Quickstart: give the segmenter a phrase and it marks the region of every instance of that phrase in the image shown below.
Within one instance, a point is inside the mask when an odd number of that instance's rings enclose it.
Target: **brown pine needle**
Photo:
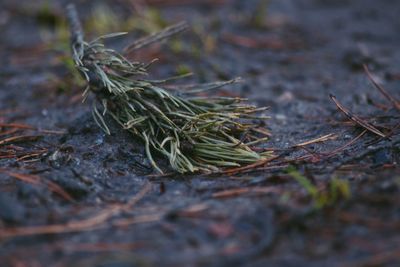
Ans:
[[[53,130],[39,129],[30,125],[19,123],[0,123],[0,127],[16,129],[23,129],[32,130],[43,133],[52,134],[64,134],[67,132],[64,130]]]
[[[282,190],[279,189],[275,186],[267,186],[265,187],[255,187],[237,188],[220,191],[212,194],[213,199],[214,198],[224,198],[235,197],[246,194],[252,194],[250,193],[257,194],[278,193]]]
[[[376,88],[380,91],[383,96],[392,103],[393,107],[400,111],[400,101],[396,99],[387,92],[385,88],[378,83],[374,78],[367,66],[368,65],[364,64],[363,67],[369,79],[375,87]]]
[[[383,138],[386,138],[386,135],[380,131],[372,125],[365,121],[360,118],[349,111],[349,110],[339,103],[335,96],[331,95],[330,96],[330,97],[338,108],[341,111],[351,120],[362,127],[375,134]]]
[[[277,155],[270,158],[267,158],[259,161],[252,164],[241,167],[228,169],[224,171],[223,172],[223,173],[231,175],[245,171],[256,169],[256,168],[261,167],[272,161],[273,161],[281,157],[281,155]]]
[[[35,141],[43,137],[39,135],[22,135],[20,136],[14,136],[10,137],[0,140],[0,145],[8,144],[11,143],[24,142]]]
[[[366,129],[364,129],[360,134],[345,144],[341,146],[338,148],[334,149],[334,150],[329,152],[321,153],[322,154],[326,157],[331,157],[335,155],[340,152],[349,147],[357,141],[364,135],[366,134],[368,130]]]
[[[294,145],[293,147],[297,147],[306,146],[312,144],[323,142],[330,140],[334,140],[337,139],[338,135],[336,134],[331,133],[326,135],[325,135],[314,139]]]
[[[151,183],[146,183],[138,193],[129,200],[126,204],[120,205],[113,205],[88,218],[80,220],[73,220],[67,223],[37,226],[16,227],[2,228],[0,230],[0,238],[10,238],[20,236],[38,235],[47,234],[53,234],[70,233],[88,231],[104,228],[111,226],[110,224],[105,224],[108,220],[124,211],[132,210],[135,205],[151,190]],[[137,220],[130,223],[138,223],[152,221],[150,220],[144,220],[140,216],[135,219]],[[151,218],[154,220],[158,218]]]
[[[11,172],[3,169],[0,169],[0,173],[3,173],[9,176],[25,182],[28,183],[35,185],[46,185],[49,189],[51,191],[60,196],[66,200],[72,202],[74,201],[73,197],[63,189],[57,184],[51,181],[45,180],[44,180],[40,177],[36,175],[27,174]]]

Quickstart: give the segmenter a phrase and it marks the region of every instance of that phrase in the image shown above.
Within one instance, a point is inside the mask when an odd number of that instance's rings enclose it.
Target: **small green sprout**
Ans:
[[[313,184],[304,176],[293,167],[289,167],[287,171],[289,175],[295,179],[306,191],[308,195],[312,198],[314,207],[317,209],[319,209],[336,204],[340,200],[348,200],[351,196],[350,186],[347,180],[340,179],[335,177],[330,180],[328,186],[323,190],[319,189]]]

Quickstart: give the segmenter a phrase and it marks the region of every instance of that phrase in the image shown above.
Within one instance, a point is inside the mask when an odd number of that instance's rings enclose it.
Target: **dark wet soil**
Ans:
[[[74,81],[65,64],[55,36],[63,20],[65,1],[50,1],[47,5],[37,1],[4,1],[0,2],[0,100],[0,123],[30,125],[36,129],[22,129],[14,125],[1,128],[0,140],[14,136],[25,137],[0,143],[0,266],[328,266],[400,266],[399,149],[399,113],[371,84],[362,67],[367,63],[376,80],[394,97],[399,97],[400,79],[400,2],[393,0],[271,0],[265,5],[260,1],[148,1],[152,7],[161,11],[161,18],[170,24],[183,20],[189,21],[194,28],[173,41],[174,45],[157,45],[130,56],[144,60],[161,58],[152,70],[154,77],[167,77],[187,68],[197,74],[186,83],[244,77],[244,83],[222,90],[223,94],[244,96],[259,106],[269,106],[267,125],[273,136],[264,146],[285,154],[278,163],[272,162],[253,171],[232,175],[173,175],[157,178],[145,157],[142,144],[110,121],[112,135],[106,136],[94,123],[90,114],[90,99],[82,105],[80,95],[84,87]],[[348,182],[351,197],[345,198],[343,192],[331,203],[317,209],[315,201],[287,170],[289,160],[296,170],[323,192],[328,192],[334,178]],[[82,20],[87,20],[91,9],[100,3],[108,3],[123,21],[132,15],[132,5],[127,1],[76,1]],[[337,108],[330,98],[331,93],[346,107],[391,137],[385,139],[368,131],[352,143],[364,130],[350,122]],[[330,134],[336,139],[309,145],[302,149],[290,149],[294,145]],[[111,41],[111,45],[119,49],[141,33],[137,31],[125,39]],[[127,205],[141,192],[145,193],[135,205]],[[104,219],[97,216],[113,209],[118,210]],[[61,226],[52,232],[51,225]]]

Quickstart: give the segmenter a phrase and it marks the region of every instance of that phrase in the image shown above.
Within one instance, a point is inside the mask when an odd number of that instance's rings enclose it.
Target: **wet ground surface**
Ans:
[[[260,106],[269,106],[267,127],[272,133],[271,141],[264,145],[283,157],[239,174],[155,176],[145,157],[142,144],[110,121],[112,135],[106,136],[94,123],[90,114],[90,99],[82,105],[80,95],[84,87],[70,72],[66,63],[68,49],[63,28],[63,2],[39,3],[4,1],[0,4],[0,54],[2,63],[0,67],[0,249],[1,266],[304,266],[400,266],[399,151],[399,112],[372,85],[363,69],[363,64],[368,64],[373,76],[394,97],[399,97],[400,79],[400,26],[398,1],[383,0],[321,1],[316,0],[254,1],[149,1],[150,10],[132,1],[108,1],[109,7],[102,14],[96,6],[106,5],[107,1],[75,1],[89,35],[125,30],[133,25],[137,29],[126,38],[111,41],[112,47],[121,48],[133,38],[162,25],[187,20],[194,27],[168,43],[147,48],[129,57],[142,60],[161,59],[153,68],[154,77],[171,76],[188,69],[196,74],[185,83],[230,79],[239,76],[245,78],[243,83],[222,90],[222,94],[243,96]],[[340,103],[391,138],[382,138],[350,122],[330,99],[332,93]],[[329,140],[293,148],[292,146],[327,135]],[[111,19],[102,17],[110,9],[118,16]],[[319,193],[306,189],[305,178]]]

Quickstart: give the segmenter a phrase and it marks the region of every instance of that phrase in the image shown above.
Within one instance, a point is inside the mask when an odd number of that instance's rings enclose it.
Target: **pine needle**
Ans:
[[[244,104],[244,98],[199,97],[196,93],[215,90],[222,86],[237,82],[237,79],[225,82],[218,82],[192,86],[189,91],[182,92],[178,95],[176,90],[170,91],[161,86],[167,81],[141,79],[148,74],[149,63],[131,62],[114,50],[106,48],[102,42],[106,38],[111,38],[123,34],[119,33],[102,36],[90,42],[85,42],[76,10],[73,5],[68,5],[68,16],[71,27],[71,36],[72,56],[76,66],[88,83],[90,91],[94,93],[104,109],[100,112],[95,102],[92,113],[96,122],[108,135],[110,131],[103,117],[108,114],[124,128],[143,140],[147,156],[153,167],[160,173],[164,173],[155,160],[157,154],[167,159],[172,169],[180,173],[201,171],[208,172],[217,172],[220,168],[235,167],[255,163],[266,159],[265,153],[261,154],[252,150],[250,146],[267,140],[265,129],[259,129],[253,119],[264,119],[256,114],[263,110],[251,105]],[[154,34],[133,44],[129,49],[136,49],[167,37],[186,28],[186,24],[182,23],[158,34]]]

